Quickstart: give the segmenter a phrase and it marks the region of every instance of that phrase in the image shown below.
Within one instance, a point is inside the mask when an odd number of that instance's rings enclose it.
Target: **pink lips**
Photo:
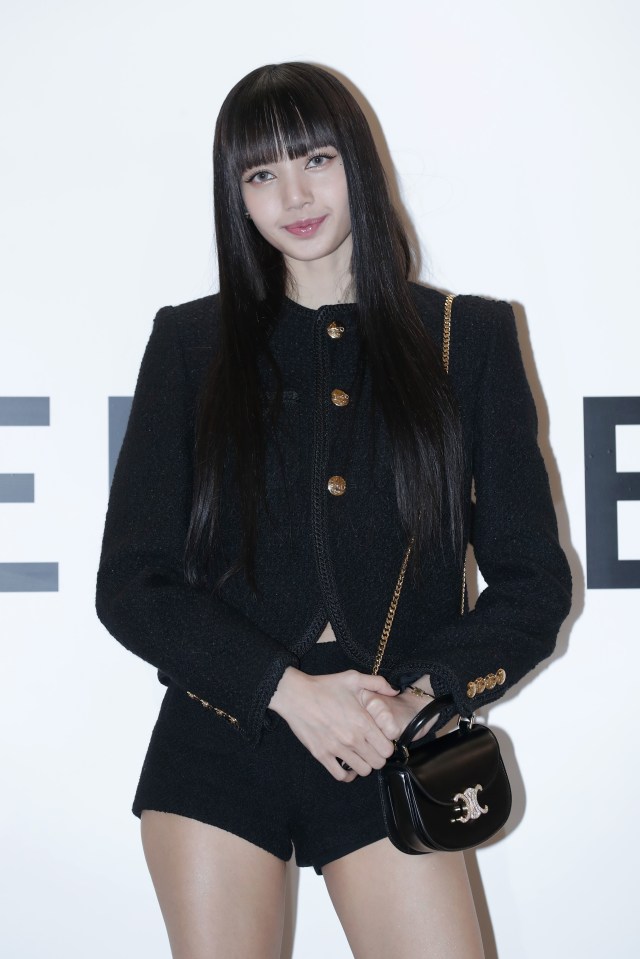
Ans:
[[[306,237],[313,236],[317,231],[326,218],[326,214],[325,216],[300,220],[285,226],[286,230],[294,235],[301,237]]]

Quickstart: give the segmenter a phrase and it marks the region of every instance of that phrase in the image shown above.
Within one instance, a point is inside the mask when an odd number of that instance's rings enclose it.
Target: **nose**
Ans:
[[[283,197],[284,206],[288,209],[299,209],[307,205],[312,203],[313,197],[311,186],[303,171],[291,170],[285,178]]]

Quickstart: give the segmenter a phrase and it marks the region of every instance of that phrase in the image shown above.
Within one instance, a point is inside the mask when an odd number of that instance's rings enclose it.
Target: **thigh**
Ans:
[[[244,839],[220,828],[179,815],[146,809],[141,814],[141,830],[144,853],[169,936],[173,959],[260,959],[279,959],[283,929],[285,893],[285,863],[274,855]]]
[[[484,953],[475,908],[462,853],[436,853],[419,856],[402,854],[385,838],[325,865],[323,873],[330,896],[356,959],[382,959],[392,955],[396,959],[483,959]]]

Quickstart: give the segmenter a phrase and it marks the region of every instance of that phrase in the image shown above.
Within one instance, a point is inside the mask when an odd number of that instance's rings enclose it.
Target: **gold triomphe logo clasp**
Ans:
[[[455,808],[455,813],[465,813],[450,821],[465,823],[477,819],[483,814],[488,813],[488,806],[483,807],[479,805],[478,794],[483,789],[482,785],[478,784],[474,787],[468,787],[464,792],[456,794],[453,798],[453,802],[460,802],[462,805]]]

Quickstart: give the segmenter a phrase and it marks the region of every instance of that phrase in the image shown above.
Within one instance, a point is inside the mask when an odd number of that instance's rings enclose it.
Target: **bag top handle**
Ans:
[[[417,713],[405,728],[396,742],[396,749],[402,751],[410,745],[413,739],[422,729],[426,724],[445,708],[453,704],[454,700],[450,694],[446,694],[433,700]]]

